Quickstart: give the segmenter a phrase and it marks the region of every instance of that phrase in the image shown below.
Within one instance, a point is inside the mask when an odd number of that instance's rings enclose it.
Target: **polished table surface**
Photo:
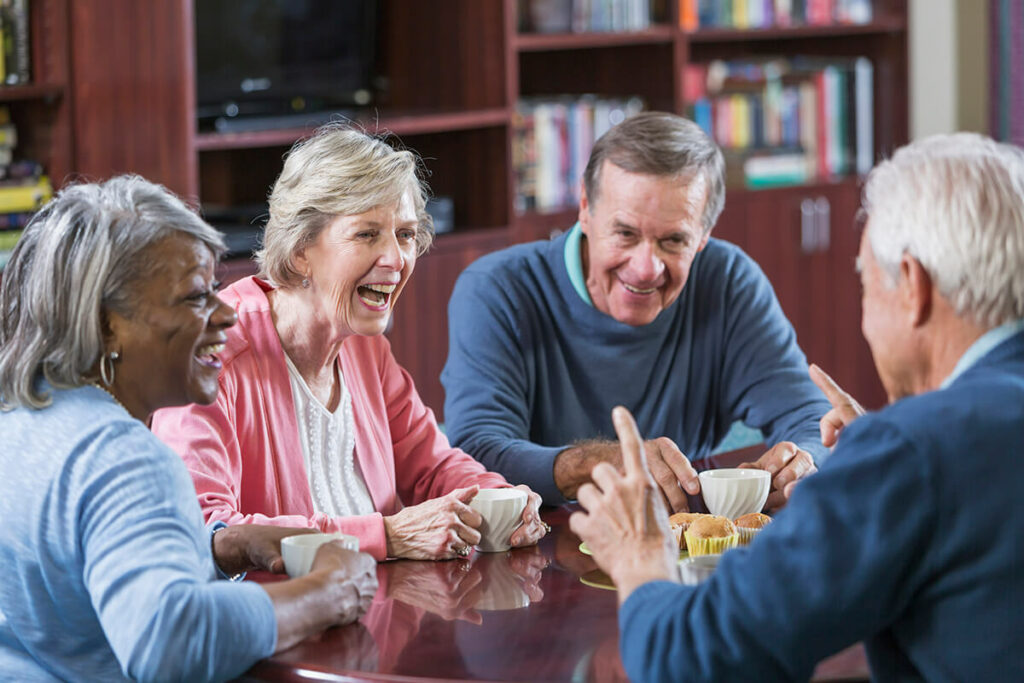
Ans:
[[[378,564],[380,588],[369,612],[357,624],[331,629],[253,667],[242,680],[410,681],[418,680],[613,681],[627,681],[618,653],[617,600],[613,590],[586,584],[608,582],[591,558],[579,551],[579,539],[569,530],[567,520],[575,506],[543,509],[542,516],[554,529],[537,547],[492,554],[475,552],[468,559],[441,562],[391,561]],[[815,680],[866,680],[869,676],[863,650],[857,645],[824,661],[815,672]]]

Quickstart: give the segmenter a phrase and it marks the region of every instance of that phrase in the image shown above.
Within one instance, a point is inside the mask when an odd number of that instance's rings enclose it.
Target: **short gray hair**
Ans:
[[[41,409],[50,403],[50,397],[37,389],[36,382],[41,375],[54,387],[65,388],[83,385],[104,349],[102,314],[106,309],[130,317],[138,303],[136,285],[161,265],[147,254],[149,248],[175,232],[183,232],[206,244],[218,259],[226,249],[221,236],[169,190],[132,174],[102,182],[67,186],[31,220],[20,239],[5,270],[0,295],[0,408],[7,410],[20,405]]]
[[[425,208],[429,191],[423,179],[422,161],[410,150],[396,150],[381,137],[371,135],[348,124],[338,122],[321,127],[308,139],[297,143],[287,154],[282,172],[276,180],[269,199],[269,219],[265,228],[262,247],[255,255],[261,276],[279,286],[296,286],[303,275],[294,269],[292,258],[301,249],[313,243],[330,220],[335,217],[361,214],[378,206],[396,204],[406,192],[411,192],[419,224],[416,236],[418,253],[425,253],[433,239],[433,223]]]
[[[698,125],[677,115],[661,112],[644,112],[629,118],[608,130],[594,145],[584,175],[585,190],[590,204],[597,203],[601,169],[606,160],[628,172],[657,176],[675,177],[685,182],[702,175],[707,183],[707,199],[701,220],[705,235],[709,233],[719,218],[725,203],[725,164],[723,155],[718,147]]]
[[[930,136],[897,150],[892,159],[881,163],[870,173],[863,194],[863,206],[869,222],[868,237],[875,258],[893,283],[898,276],[902,254],[909,254],[921,264],[957,313],[984,327],[994,327],[1011,320],[1024,318],[1024,150],[972,133]]]

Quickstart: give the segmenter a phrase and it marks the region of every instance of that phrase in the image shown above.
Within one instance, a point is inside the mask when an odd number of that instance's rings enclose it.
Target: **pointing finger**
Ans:
[[[649,477],[649,472],[644,454],[644,448],[641,436],[632,415],[625,407],[618,406],[612,410],[612,417],[621,448],[623,465],[626,475]]]
[[[812,380],[821,390],[832,405],[837,408],[847,404],[854,403],[852,397],[848,394],[823,370],[815,364],[811,364],[809,373]]]

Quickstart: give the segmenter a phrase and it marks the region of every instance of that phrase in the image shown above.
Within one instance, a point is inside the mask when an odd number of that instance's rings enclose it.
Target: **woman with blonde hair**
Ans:
[[[205,529],[191,481],[180,459],[150,433],[145,424],[156,409],[188,403],[209,404],[217,393],[220,363],[215,356],[236,316],[216,295],[213,269],[224,248],[220,235],[165,189],[133,175],[66,188],[31,221],[13,253],[0,287],[0,434],[0,521],[0,680],[218,680],[239,675],[257,661],[332,625],[352,622],[365,612],[377,588],[374,560],[333,543],[322,546],[307,577],[266,585],[214,579],[252,569],[283,571],[279,539],[305,530],[260,526]]]
[[[256,255],[261,274],[233,284],[222,296],[238,310],[239,324],[228,332],[226,346],[218,355],[224,367],[221,393],[212,405],[196,405],[159,411],[152,430],[180,454],[192,474],[207,521],[299,525],[357,535],[361,549],[378,558],[443,559],[467,555],[480,538],[481,517],[468,504],[479,489],[508,486],[507,482],[449,443],[417,393],[410,377],[396,362],[383,335],[395,303],[409,281],[417,258],[430,246],[433,226],[425,210],[426,190],[418,175],[418,158],[410,151],[397,151],[382,140],[342,124],[328,125],[292,149],[272,191],[263,249]],[[521,525],[510,538],[512,545],[532,545],[546,532],[538,513],[540,498],[524,486],[529,498]]]

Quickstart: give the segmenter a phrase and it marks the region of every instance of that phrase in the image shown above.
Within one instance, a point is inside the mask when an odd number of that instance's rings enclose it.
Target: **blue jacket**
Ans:
[[[1024,332],[997,346],[945,388],[902,400],[877,413],[862,417],[845,430],[834,453],[819,473],[799,485],[786,508],[749,548],[728,551],[710,580],[695,588],[657,581],[638,588],[620,610],[620,645],[626,670],[635,681],[694,680],[806,680],[819,660],[859,640],[865,640],[873,677],[879,680],[978,681],[1024,681],[1024,501],[1021,472],[1024,449]]]

